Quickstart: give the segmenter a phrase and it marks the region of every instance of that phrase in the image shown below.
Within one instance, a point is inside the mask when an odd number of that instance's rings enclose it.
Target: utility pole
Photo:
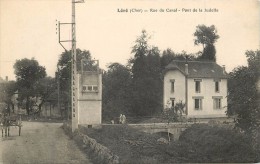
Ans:
[[[77,68],[77,64],[76,55],[77,57],[76,50],[76,21],[75,4],[78,3],[84,3],[84,0],[79,1],[73,0],[72,1],[72,22],[71,26],[72,34],[72,41],[71,58],[72,58],[71,63],[72,72],[71,73],[71,85],[72,109],[72,131],[78,129],[79,116],[78,115],[78,88],[79,90],[77,83],[78,85]]]
[[[58,100],[58,109],[60,112],[60,71],[58,65],[57,68],[58,69],[57,76],[57,84],[58,98],[57,96]]]
[[[62,42],[70,42],[72,43],[71,52],[71,102],[72,120],[72,131],[73,131],[78,128],[78,88],[77,83],[78,85],[77,68],[77,64],[76,55],[77,57],[76,50],[76,19],[75,4],[78,3],[84,3],[84,0],[78,0],[80,1],[72,0],[72,22],[70,23],[60,23],[59,21],[59,42],[63,48],[67,51],[63,45],[62,46]],[[72,40],[65,40],[61,41],[60,38],[60,25],[65,25],[67,24],[71,24],[71,28]]]
[[[73,131],[78,128],[78,112],[77,97],[78,99],[77,93],[77,89],[78,89],[76,85],[77,84],[77,80],[76,73],[77,75],[76,54],[76,29],[75,22],[76,24],[75,15],[75,0],[72,0],[72,22],[71,26],[72,34],[72,40],[71,57],[71,77],[71,90],[72,96],[71,94],[72,100],[71,99],[72,105],[72,131]]]

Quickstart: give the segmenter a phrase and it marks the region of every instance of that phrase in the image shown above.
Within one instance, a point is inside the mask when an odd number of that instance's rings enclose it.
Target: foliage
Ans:
[[[259,50],[255,51],[246,51],[246,55],[248,63],[248,67],[243,66],[235,68],[229,75],[230,77],[228,83],[228,109],[227,114],[230,116],[235,116],[235,123],[237,127],[243,130],[246,134],[250,136],[254,143],[254,150],[260,154],[260,151],[260,106],[259,98],[260,94],[258,86],[259,88],[260,76],[260,51]],[[258,158],[260,161],[260,156],[259,154]]]
[[[51,96],[55,93],[57,86],[55,79],[55,78],[50,77],[47,77],[40,79],[38,84],[37,87],[36,91],[37,93],[41,98],[41,102],[38,106],[39,108],[39,112],[41,112],[41,108],[42,106],[47,100],[52,98]]]
[[[182,115],[184,112],[185,104],[184,104],[181,102],[176,103],[175,106],[170,106],[170,101],[168,101],[168,105],[167,105],[166,109],[164,109],[163,113],[163,117],[167,119],[168,121],[168,123],[173,122],[177,122],[182,121]]]
[[[119,156],[120,163],[163,163],[161,158],[166,159],[170,157],[165,153],[156,140],[161,136],[154,135],[136,130],[126,125],[115,125],[113,126],[105,125],[100,129],[87,129],[83,131],[90,137],[95,139],[99,143],[107,147],[114,153]]]
[[[201,56],[198,56],[198,60],[207,60],[216,61],[216,50],[214,45],[206,45],[205,48],[204,48],[202,53]]]
[[[160,144],[157,140],[162,136],[155,134],[148,134],[132,128],[126,125],[105,125],[98,129],[81,129],[82,132],[93,138],[99,143],[109,148],[114,153],[119,156],[121,163],[192,163],[205,162],[209,163],[215,162],[219,163],[238,162],[257,162],[255,154],[252,149],[252,145],[248,137],[240,133],[229,128],[223,127],[195,124],[182,133],[179,141],[173,141],[168,144]]]
[[[198,25],[197,27],[196,25],[196,30],[194,34],[193,34],[196,38],[194,42],[195,46],[196,45],[202,44],[203,48],[203,50],[202,55],[197,59],[204,60],[209,60],[216,61],[216,52],[215,47],[214,45],[217,40],[218,38],[219,40],[219,35],[217,35],[217,31],[214,25],[212,25],[208,27],[204,25]]]
[[[69,92],[70,87],[71,71],[71,49],[70,51],[66,51],[61,54],[57,65],[58,68],[57,69],[58,74],[57,74],[59,77],[61,90]],[[77,49],[76,52],[77,55],[76,56],[77,71],[81,71],[81,66],[82,66],[81,62],[84,58],[84,70],[92,70],[97,68],[94,66],[94,62],[89,51]]]
[[[31,84],[35,84],[40,79],[46,76],[45,68],[39,65],[38,61],[33,58],[31,59],[24,58],[24,59],[19,60],[18,59],[14,65],[15,73],[18,85],[23,86],[27,88],[30,88]]]
[[[251,140],[246,135],[242,134],[237,131],[231,129],[231,128],[216,126],[212,126],[204,124],[195,124],[189,128],[184,131],[180,136],[179,141],[180,141],[177,149],[178,151],[178,156],[185,156],[185,162],[193,162],[197,163],[204,162],[215,162],[219,163],[240,162],[256,162],[256,155],[253,150]]]
[[[14,111],[14,101],[17,101],[13,99],[13,96],[16,91],[17,91],[17,87],[15,81],[8,81],[0,83],[0,103],[3,102],[7,105],[7,107],[8,111],[6,111],[10,114],[12,108]]]
[[[133,80],[132,86],[133,92],[133,103],[132,110],[135,115],[144,116],[152,115],[161,111],[162,109],[161,101],[162,97],[162,85],[160,63],[160,52],[158,48],[149,46],[148,41],[150,37],[145,30],[143,30],[141,36],[137,38],[135,44],[132,49],[132,53],[134,54],[134,58],[130,61],[132,66],[131,69]]]
[[[104,72],[103,75],[103,80],[102,107],[103,119],[110,120],[114,119],[114,118],[119,116],[121,114],[125,114],[129,115],[130,110],[131,106],[131,84],[132,78],[130,72],[130,70],[126,67],[118,63],[113,63],[108,66],[108,71]]]
[[[253,129],[260,126],[260,121],[259,123],[260,115],[260,111],[257,93],[257,83],[259,79],[260,57],[260,50],[254,52],[252,51],[246,51],[246,55],[248,59],[248,67],[238,67],[233,70],[229,75],[230,77],[228,83],[228,87],[229,91],[228,98],[229,103],[228,106],[228,115],[237,115],[236,123],[236,127],[237,126],[248,132],[252,132]]]
[[[57,70],[56,77],[57,83],[59,80],[60,88],[60,93],[61,105],[65,107],[66,108],[68,108],[68,104],[71,104],[71,60],[72,62],[71,55],[71,49],[70,51],[66,51],[61,54],[57,64]],[[93,60],[90,52],[85,50],[77,49],[76,52],[76,58],[77,72],[82,71],[82,65],[84,71],[92,71],[97,69],[97,67],[95,64],[94,60]],[[84,62],[81,61],[84,60]]]
[[[39,65],[38,61],[33,58],[31,59],[24,58],[24,59],[19,60],[18,59],[14,65],[15,72],[17,83],[18,90],[19,94],[19,101],[22,102],[25,98],[26,100],[26,108],[28,116],[30,114],[29,103],[29,97],[33,97],[36,96],[37,93],[35,91],[38,85],[40,79],[44,78],[46,75],[45,69],[44,67]]]
[[[158,47],[150,46],[148,42],[151,37],[149,35],[144,29],[140,36],[136,38],[135,44],[132,48],[133,57],[129,59],[128,65],[124,66],[117,63],[113,63],[109,66],[109,70],[103,74],[103,117],[108,117],[111,119],[121,113],[127,113],[127,115],[136,116],[150,116],[162,113],[162,103],[163,81],[162,72],[166,66],[173,60],[196,60],[196,57],[192,54],[188,54],[184,51],[180,53],[175,53],[170,49],[164,50],[162,56]],[[114,95],[117,95],[117,98],[114,98]],[[122,80],[124,76],[125,80]]]
[[[217,31],[214,25],[212,25],[209,27],[208,27],[204,25],[198,25],[197,27],[196,25],[196,30],[194,34],[194,35],[196,38],[194,42],[195,45],[202,44],[203,46],[206,45],[213,45],[217,40],[218,38],[219,40],[219,35],[217,35]]]
[[[160,62],[161,60],[161,69],[163,69],[173,60],[186,60],[191,61],[196,60],[196,59],[195,55],[191,54],[188,54],[184,51],[180,53],[177,53],[168,48],[169,49],[164,50],[161,57]]]

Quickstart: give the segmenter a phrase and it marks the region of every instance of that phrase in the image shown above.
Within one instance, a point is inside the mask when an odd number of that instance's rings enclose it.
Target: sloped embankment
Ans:
[[[63,126],[64,131],[74,139],[81,148],[82,149],[86,148],[85,149],[92,159],[94,163],[103,163],[114,164],[118,164],[119,162],[119,157],[113,153],[106,147],[100,144],[94,139],[89,137],[85,134],[81,133],[80,130],[75,131],[72,135],[71,130],[71,125],[67,123],[64,123]]]

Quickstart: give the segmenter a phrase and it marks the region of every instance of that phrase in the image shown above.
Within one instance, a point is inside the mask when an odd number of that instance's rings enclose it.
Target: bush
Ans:
[[[109,149],[114,153],[120,157],[120,163],[163,163],[159,161],[169,158],[169,156],[165,154],[162,150],[165,150],[157,144],[157,140],[161,136],[153,135],[139,131],[130,127],[126,125],[118,124],[119,125],[103,125],[101,129],[87,129],[83,132],[90,137],[95,139],[99,143],[105,146]]]
[[[180,135],[178,149],[179,156],[185,156],[187,162],[247,162],[256,162],[256,155],[253,150],[252,143],[249,137],[236,131],[232,129],[218,126],[211,126],[204,124],[194,124],[193,126],[187,129]],[[176,147],[176,143],[174,146]]]

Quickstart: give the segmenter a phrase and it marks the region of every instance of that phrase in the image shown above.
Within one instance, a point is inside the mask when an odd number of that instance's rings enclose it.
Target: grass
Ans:
[[[92,138],[96,139],[96,141],[109,148],[114,153],[119,156],[121,164],[122,163],[165,163],[167,159],[171,158],[171,153],[164,150],[163,146],[158,143],[157,140],[161,136],[148,134],[134,129],[126,125],[107,125],[102,127],[102,129],[89,129],[85,130],[85,134]],[[178,161],[173,161],[176,162]]]
[[[142,132],[125,125],[104,125],[99,129],[90,128],[81,130],[90,137],[96,139],[96,141],[110,149],[114,153],[119,156],[121,163],[169,163],[181,163],[216,162],[220,163],[233,162],[255,162],[255,155],[250,144],[250,140],[245,136],[229,128],[217,127],[205,124],[203,125],[195,125],[185,131],[180,137],[180,141],[172,142],[169,144],[161,144],[156,141],[162,136],[149,134]]]

